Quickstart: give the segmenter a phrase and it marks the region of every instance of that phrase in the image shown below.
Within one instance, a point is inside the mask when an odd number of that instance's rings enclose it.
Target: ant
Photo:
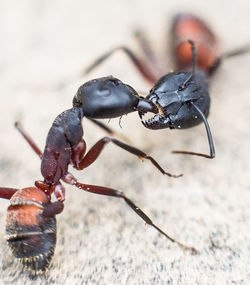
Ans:
[[[139,115],[144,126],[152,130],[168,128],[173,129],[181,129],[190,128],[204,122],[207,134],[210,151],[210,155],[195,152],[185,151],[173,151],[173,153],[187,154],[201,156],[207,158],[215,158],[215,150],[211,132],[207,119],[209,112],[210,105],[209,86],[209,81],[211,77],[220,65],[224,59],[250,52],[250,47],[248,46],[226,53],[218,57],[216,49],[217,45],[217,41],[215,36],[205,22],[193,15],[192,14],[178,14],[174,19],[172,26],[172,38],[174,55],[178,71],[165,73],[158,58],[152,50],[148,42],[141,32],[136,33],[137,38],[147,60],[139,59],[127,46],[119,46],[106,53],[100,57],[83,72],[88,73],[118,50],[123,51],[129,58],[142,75],[153,87],[145,98],[154,103],[158,107],[158,112],[150,119],[143,121],[144,111],[139,111]]]
[[[115,197],[123,199],[131,209],[145,221],[172,242],[176,243],[182,248],[196,255],[197,251],[195,248],[186,246],[175,240],[153,223],[151,219],[122,192],[111,188],[80,183],[68,170],[70,163],[76,170],[82,170],[94,163],[105,146],[110,142],[124,150],[143,159],[149,160],[163,174],[173,177],[177,177],[181,175],[173,175],[167,172],[150,156],[138,149],[111,137],[105,137],[101,139],[86,153],[86,143],[83,137],[83,128],[81,122],[84,117],[95,119],[112,118],[121,116],[134,111],[157,113],[157,108],[154,103],[138,95],[136,91],[113,76],[91,80],[80,86],[73,100],[73,107],[59,114],[54,121],[48,133],[44,152],[42,152],[18,121],[15,126],[41,160],[41,173],[44,179],[43,181],[35,181],[35,187],[29,187],[18,190],[13,188],[0,187],[0,197],[11,200],[7,212],[7,223],[6,228],[7,242],[13,253],[31,272],[39,273],[44,271],[49,265],[53,256],[56,242],[56,216],[64,210],[65,189],[61,181],[85,191],[97,194]],[[53,192],[56,198],[54,203],[51,198]]]

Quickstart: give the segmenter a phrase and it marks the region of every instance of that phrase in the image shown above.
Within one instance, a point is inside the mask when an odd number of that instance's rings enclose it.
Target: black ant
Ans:
[[[196,249],[184,245],[172,238],[155,225],[149,217],[127,197],[120,191],[105,187],[80,183],[68,170],[69,163],[78,170],[82,170],[94,163],[105,146],[110,142],[140,158],[150,160],[157,169],[163,174],[174,177],[178,177],[167,172],[150,156],[138,149],[111,137],[105,137],[98,141],[86,154],[86,144],[83,138],[83,129],[81,123],[83,117],[95,118],[109,118],[118,117],[134,111],[145,112],[157,112],[156,106],[150,101],[139,96],[133,88],[113,77],[105,77],[89,81],[80,87],[73,100],[73,108],[66,110],[56,117],[48,133],[45,148],[43,153],[32,139],[25,131],[20,124],[16,122],[16,127],[34,151],[41,159],[41,171],[44,181],[35,181],[35,187],[19,189],[0,187],[0,197],[11,200],[7,213],[7,223],[6,227],[7,241],[14,255],[28,268],[35,273],[43,272],[50,262],[53,255],[56,242],[56,220],[55,216],[63,211],[65,196],[65,189],[60,181],[73,185],[82,190],[97,194],[110,196],[124,199],[131,209],[146,222],[171,241],[178,244],[182,248],[197,254]],[[52,202],[50,196],[54,193],[57,201]]]
[[[173,151],[173,153],[191,154],[208,158],[215,158],[215,151],[211,131],[206,117],[208,116],[210,107],[209,84],[210,77],[217,69],[223,60],[230,57],[250,52],[250,47],[248,46],[226,53],[218,58],[216,49],[217,43],[215,36],[207,25],[200,19],[190,14],[180,14],[175,17],[172,26],[172,38],[174,55],[178,71],[165,74],[157,57],[151,48],[148,42],[142,34],[138,32],[137,37],[146,57],[147,61],[140,60],[129,48],[122,46],[115,48],[101,56],[84,71],[88,73],[118,50],[122,51],[127,55],[147,81],[154,85],[150,91],[146,98],[154,103],[158,108],[158,112],[150,119],[143,121],[142,119],[146,112],[139,111],[139,115],[145,127],[153,130],[166,128],[175,129],[181,129],[190,128],[204,122],[206,129],[210,150],[210,155],[195,152],[185,151]]]

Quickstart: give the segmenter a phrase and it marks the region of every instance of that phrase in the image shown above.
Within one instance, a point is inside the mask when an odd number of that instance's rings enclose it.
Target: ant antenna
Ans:
[[[215,150],[214,145],[210,128],[207,120],[206,117],[197,105],[196,105],[192,102],[190,102],[193,107],[198,111],[205,125],[208,139],[210,150],[210,155],[208,155],[200,153],[185,151],[172,151],[172,153],[177,154],[186,154],[199,156],[212,159],[213,158],[215,157]]]
[[[191,45],[192,57],[192,71],[188,78],[187,78],[181,86],[183,88],[185,88],[186,85],[191,79],[194,75],[196,70],[197,60],[197,52],[196,47],[194,41],[189,39],[190,40],[187,40],[190,45]]]
[[[197,52],[195,44],[192,40],[188,40],[189,44],[190,42],[192,53],[192,58],[193,62],[192,63],[192,77],[195,74],[197,62]]]

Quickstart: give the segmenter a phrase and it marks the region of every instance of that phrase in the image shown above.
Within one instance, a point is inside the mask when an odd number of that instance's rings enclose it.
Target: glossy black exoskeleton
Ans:
[[[43,153],[18,122],[15,126],[41,160],[41,173],[44,181],[35,181],[35,187],[29,187],[20,189],[0,187],[0,198],[9,199],[10,203],[7,213],[6,230],[7,242],[14,255],[34,274],[41,273],[48,267],[53,256],[56,243],[56,216],[64,210],[65,189],[61,182],[67,183],[87,192],[119,198],[124,200],[129,207],[148,224],[154,228],[172,242],[177,244],[182,248],[197,254],[196,248],[186,246],[172,238],[155,225],[152,220],[121,191],[106,187],[80,183],[68,170],[70,163],[76,170],[82,170],[94,163],[108,143],[112,143],[122,149],[140,158],[149,160],[163,174],[174,177],[178,177],[167,172],[158,164],[156,160],[142,151],[117,139],[110,137],[104,137],[95,143],[87,153],[87,147],[83,135],[82,119],[86,117],[94,120],[98,118],[114,118],[136,111],[144,113],[149,112],[157,113],[158,109],[154,103],[149,100],[139,96],[136,91],[116,78],[110,76],[88,81],[79,88],[73,100],[73,107],[59,114],[54,121],[48,133],[45,148]],[[56,201],[52,203],[51,194],[56,196]]]
[[[73,100],[73,107],[80,107],[83,112],[84,116],[95,119],[103,119],[108,118],[108,119],[122,116],[123,115],[137,110],[141,112],[141,111],[145,110],[156,113],[158,108],[154,105],[151,101],[139,96],[137,92],[129,85],[125,84],[115,77],[110,76],[97,79],[91,80],[80,87],[78,91]]]
[[[208,84],[206,81],[206,75],[201,71],[197,71],[192,77],[191,72],[176,72],[170,73],[162,77],[150,91],[149,95],[146,98],[154,103],[158,108],[159,113],[152,118],[143,123],[147,128],[154,129],[170,128],[171,129],[179,129],[192,127],[198,125],[202,120],[202,119],[197,110],[191,102],[197,106],[206,117],[208,116],[210,104],[210,99],[208,91]],[[191,75],[191,79],[189,79]]]
[[[215,151],[211,131],[207,119],[209,112],[210,105],[209,84],[211,76],[217,69],[225,58],[246,53],[250,50],[249,46],[218,56],[217,45],[217,40],[214,34],[204,21],[190,14],[184,13],[176,16],[173,21],[172,32],[173,53],[176,64],[177,71],[166,74],[165,68],[162,66],[162,62],[154,52],[147,40],[140,31],[135,34],[142,48],[146,60],[139,58],[127,46],[120,46],[111,50],[100,57],[84,71],[88,73],[118,50],[122,51],[126,54],[146,80],[150,82],[154,87],[150,91],[146,98],[154,103],[158,109],[158,113],[149,119],[144,120],[143,116],[147,113],[139,112],[143,125],[147,128],[153,130],[169,128],[172,129],[184,129],[193,127],[204,121],[205,125],[210,149],[210,155],[195,152],[183,151],[174,151],[174,153],[179,153],[197,155],[212,159],[215,155]]]

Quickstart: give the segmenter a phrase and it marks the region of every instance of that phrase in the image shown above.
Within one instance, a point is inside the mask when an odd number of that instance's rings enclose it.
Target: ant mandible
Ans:
[[[149,83],[154,84],[146,98],[154,103],[158,107],[158,112],[150,119],[143,121],[142,119],[146,112],[139,111],[139,115],[144,126],[152,130],[168,128],[173,129],[181,129],[190,128],[204,122],[206,129],[210,151],[210,155],[195,152],[185,151],[173,151],[173,153],[190,154],[210,158],[215,158],[215,151],[211,131],[206,117],[208,116],[210,107],[209,84],[210,77],[217,69],[224,59],[250,52],[250,47],[248,46],[226,53],[219,57],[217,54],[217,44],[216,37],[207,25],[200,19],[190,14],[178,14],[174,19],[172,26],[172,38],[174,55],[178,71],[165,74],[160,61],[152,50],[146,38],[139,32],[136,34],[147,61],[140,60],[127,46],[122,46],[115,48],[101,56],[84,71],[88,73],[118,50],[123,51],[130,59],[141,74]]]
[[[19,189],[0,187],[0,197],[11,200],[7,213],[7,223],[6,227],[7,241],[14,255],[28,268],[35,273],[43,272],[49,264],[53,255],[56,242],[56,220],[55,216],[63,211],[65,196],[65,189],[60,180],[82,190],[97,194],[110,196],[124,199],[128,206],[147,223],[171,241],[178,244],[182,248],[197,254],[196,249],[184,245],[171,237],[154,224],[152,220],[122,192],[111,188],[80,183],[68,170],[69,163],[78,170],[82,170],[94,163],[105,146],[110,142],[140,158],[150,160],[157,169],[163,174],[174,177],[178,177],[167,172],[150,156],[138,149],[111,137],[105,137],[98,141],[86,154],[86,144],[83,138],[83,129],[81,123],[83,116],[94,119],[119,117],[123,115],[134,111],[145,112],[157,112],[156,106],[150,101],[139,96],[133,88],[113,77],[105,77],[89,81],[80,87],[73,100],[73,108],[66,110],[56,117],[48,133],[45,148],[43,153],[19,123],[16,123],[16,127],[34,151],[41,159],[41,171],[44,181],[35,181],[35,187]],[[52,202],[51,197],[53,192],[57,201]]]

